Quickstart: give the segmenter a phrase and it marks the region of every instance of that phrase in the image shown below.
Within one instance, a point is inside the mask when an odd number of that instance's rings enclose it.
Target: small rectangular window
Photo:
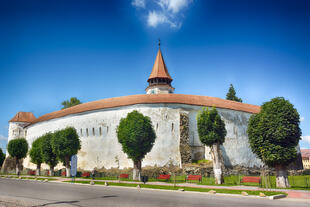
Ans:
[[[87,127],[86,129],[86,136],[88,137],[89,136],[88,129]]]
[[[103,128],[99,127],[99,134],[101,137],[102,133],[102,129]]]
[[[93,127],[92,130],[93,136],[95,136],[95,129]]]

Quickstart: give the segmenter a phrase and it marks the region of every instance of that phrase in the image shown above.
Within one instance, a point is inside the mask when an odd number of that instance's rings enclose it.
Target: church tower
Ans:
[[[154,64],[152,71],[147,81],[149,85],[146,89],[146,93],[149,94],[163,94],[174,93],[174,88],[170,85],[173,80],[170,76],[164,61],[161,51],[160,46],[160,41],[159,43],[159,48]]]

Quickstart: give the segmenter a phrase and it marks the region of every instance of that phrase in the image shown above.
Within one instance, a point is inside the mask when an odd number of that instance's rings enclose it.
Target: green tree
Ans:
[[[299,127],[300,120],[298,112],[290,102],[282,97],[277,97],[268,102],[264,103],[261,107],[260,113],[251,116],[249,122],[248,131],[250,146],[253,152],[268,166],[276,168],[276,181],[277,187],[289,187],[287,171],[286,166],[297,158],[297,152],[296,148],[301,138],[301,131]]]
[[[69,127],[62,130],[57,131],[53,134],[52,145],[53,150],[56,154],[59,159],[63,162],[66,168],[66,176],[68,177],[72,176],[70,174],[70,160],[71,156],[77,154],[78,150],[82,149],[81,148],[80,140],[75,128],[71,127]]]
[[[215,107],[210,110],[207,108],[203,108],[201,112],[198,113],[197,118],[198,133],[201,142],[207,146],[209,146],[211,150],[211,154],[213,161],[213,167],[215,178],[216,184],[223,184],[223,176],[222,171],[224,167],[223,161],[221,153],[220,145],[224,143],[226,134],[225,124],[218,113]]]
[[[49,175],[52,176],[54,175],[54,167],[58,164],[58,160],[57,156],[53,151],[51,142],[53,137],[53,134],[51,133],[47,133],[41,137],[42,141],[41,139],[42,154],[43,162],[49,165],[50,168]]]
[[[0,168],[1,170],[1,166],[2,166],[5,159],[5,154],[3,153],[1,147],[0,150]]]
[[[36,175],[40,175],[40,170],[42,162],[43,163],[42,146],[42,137],[38,137],[32,144],[32,146],[29,152],[29,155],[31,159],[31,162],[37,165]]]
[[[232,84],[230,84],[230,87],[228,93],[226,95],[226,99],[229,100],[235,101],[238,102],[242,102],[242,99],[237,97],[236,94],[236,92]]]
[[[28,144],[25,138],[17,138],[9,141],[8,146],[8,152],[11,157],[15,158],[16,162],[16,174],[19,175],[20,173],[20,168],[21,166],[19,164],[20,159],[25,158],[27,154],[28,150]]]
[[[71,97],[70,100],[66,100],[61,103],[61,105],[63,105],[62,109],[64,109],[77,105],[82,103],[80,100],[75,97]]]
[[[135,110],[132,112],[127,114],[127,117],[121,119],[116,131],[117,132],[118,140],[122,147],[123,151],[127,154],[129,158],[133,160],[134,167],[133,172],[133,180],[140,180],[141,166],[142,161],[146,154],[151,151],[155,141],[156,135],[152,125],[151,119]]]

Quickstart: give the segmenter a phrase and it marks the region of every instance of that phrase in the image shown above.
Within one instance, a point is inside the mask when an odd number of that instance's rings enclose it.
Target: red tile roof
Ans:
[[[172,79],[168,71],[166,66],[160,49],[159,49],[156,57],[152,71],[148,79],[148,81],[153,78],[167,78],[171,80],[173,80]]]
[[[34,113],[28,112],[19,112],[8,122],[26,122],[30,123],[34,121],[37,118],[32,114]]]
[[[309,158],[310,156],[310,149],[301,149],[301,153],[302,157],[304,157]]]
[[[247,112],[252,113],[257,113],[260,111],[260,107],[255,105],[247,104],[213,97],[193,95],[173,94],[154,94],[150,95],[135,95],[119,97],[104,99],[100,100],[77,105],[69,108],[54,112],[46,114],[34,120],[32,123],[35,123],[52,119],[66,116],[67,115],[79,113],[89,111],[110,108],[132,105],[137,104],[159,104],[166,103],[184,104],[200,106],[205,106],[221,108]]]

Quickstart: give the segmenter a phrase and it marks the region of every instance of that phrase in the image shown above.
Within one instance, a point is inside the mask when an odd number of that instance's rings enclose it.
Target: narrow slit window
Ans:
[[[80,129],[80,135],[83,136],[82,133],[82,129]]]
[[[109,129],[108,125],[107,128],[107,134],[109,130]]]
[[[95,136],[95,129],[93,127],[92,130],[93,136]]]
[[[87,127],[86,129],[86,136],[88,137],[89,136],[88,129]]]
[[[172,123],[172,126],[171,131],[175,130],[174,129],[174,123]]]
[[[99,134],[101,137],[102,133],[102,129],[103,128],[99,127]]]
[[[156,125],[156,131],[158,128],[158,122]]]

